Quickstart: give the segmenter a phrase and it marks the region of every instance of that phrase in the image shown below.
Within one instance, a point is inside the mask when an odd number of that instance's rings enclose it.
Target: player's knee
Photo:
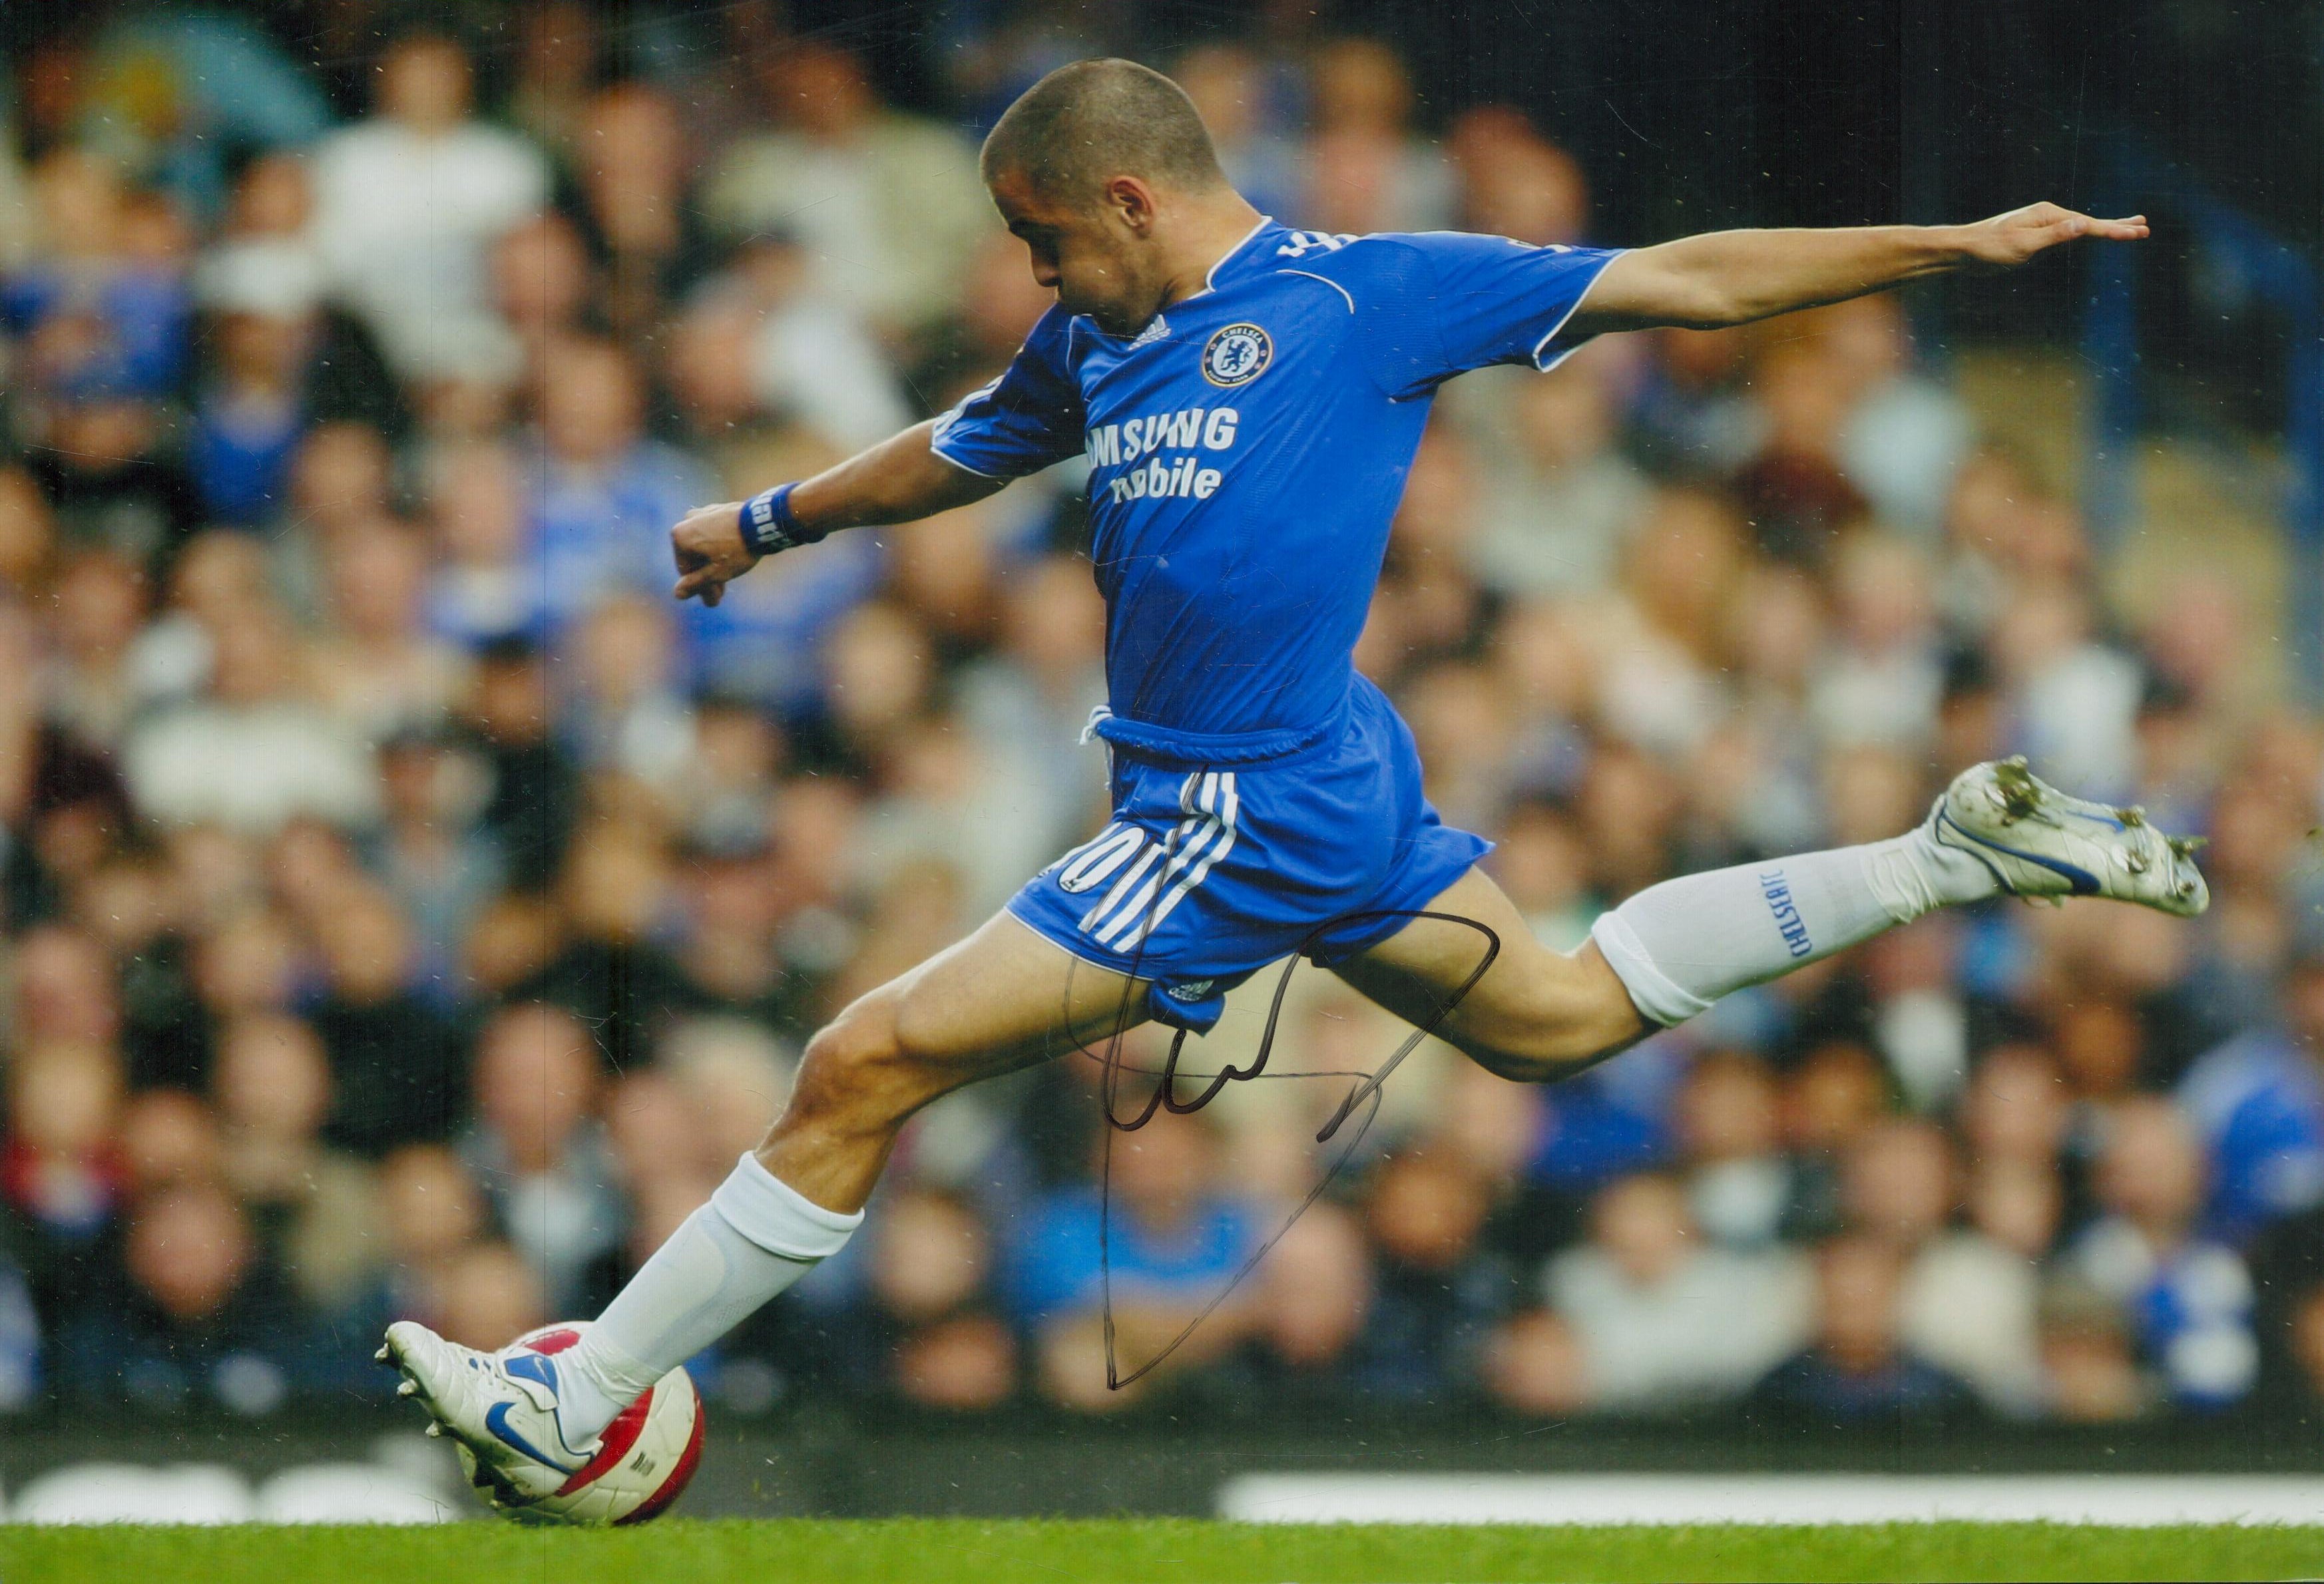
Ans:
[[[825,1120],[860,1112],[869,1119],[885,1119],[887,1112],[905,1112],[916,1102],[908,1096],[908,1064],[903,1061],[892,1002],[853,1005],[819,1030],[807,1043],[788,1109],[800,1119]]]
[[[917,988],[900,996],[894,1005],[889,1031],[892,1043],[891,1060],[913,1071],[936,1078],[951,1063],[951,1018],[937,998]]]
[[[908,992],[871,996],[852,1005],[809,1039],[802,1061],[799,1082],[817,1101],[844,1101],[857,1104],[882,1102],[906,1112],[953,1086],[947,1075],[944,1022],[923,1000]]]

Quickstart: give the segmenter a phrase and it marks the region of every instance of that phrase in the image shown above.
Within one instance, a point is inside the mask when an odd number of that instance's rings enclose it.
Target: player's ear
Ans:
[[[1123,175],[1111,178],[1103,188],[1104,207],[1140,237],[1150,234],[1155,220],[1156,206],[1154,191],[1143,180],[1134,176]]]

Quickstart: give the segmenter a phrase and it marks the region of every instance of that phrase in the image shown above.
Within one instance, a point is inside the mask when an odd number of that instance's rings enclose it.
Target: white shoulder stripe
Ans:
[[[1345,299],[1350,312],[1353,314],[1357,310],[1351,294],[1341,284],[1327,278],[1303,270],[1285,268],[1278,272],[1302,276],[1318,281],[1330,287]]]

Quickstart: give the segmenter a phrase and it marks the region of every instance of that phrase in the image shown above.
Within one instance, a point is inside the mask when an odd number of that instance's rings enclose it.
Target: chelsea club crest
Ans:
[[[1238,323],[1220,329],[1210,338],[1203,353],[1202,366],[1204,376],[1213,386],[1237,387],[1257,378],[1269,364],[1272,355],[1272,342],[1265,330],[1251,323]]]

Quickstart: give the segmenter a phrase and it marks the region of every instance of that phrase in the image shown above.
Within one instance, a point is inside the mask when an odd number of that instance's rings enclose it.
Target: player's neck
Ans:
[[[1184,233],[1173,248],[1174,260],[1158,308],[1165,309],[1207,289],[1211,272],[1252,234],[1263,217],[1242,196],[1231,190],[1215,198],[1205,198],[1190,207],[1180,222]]]

